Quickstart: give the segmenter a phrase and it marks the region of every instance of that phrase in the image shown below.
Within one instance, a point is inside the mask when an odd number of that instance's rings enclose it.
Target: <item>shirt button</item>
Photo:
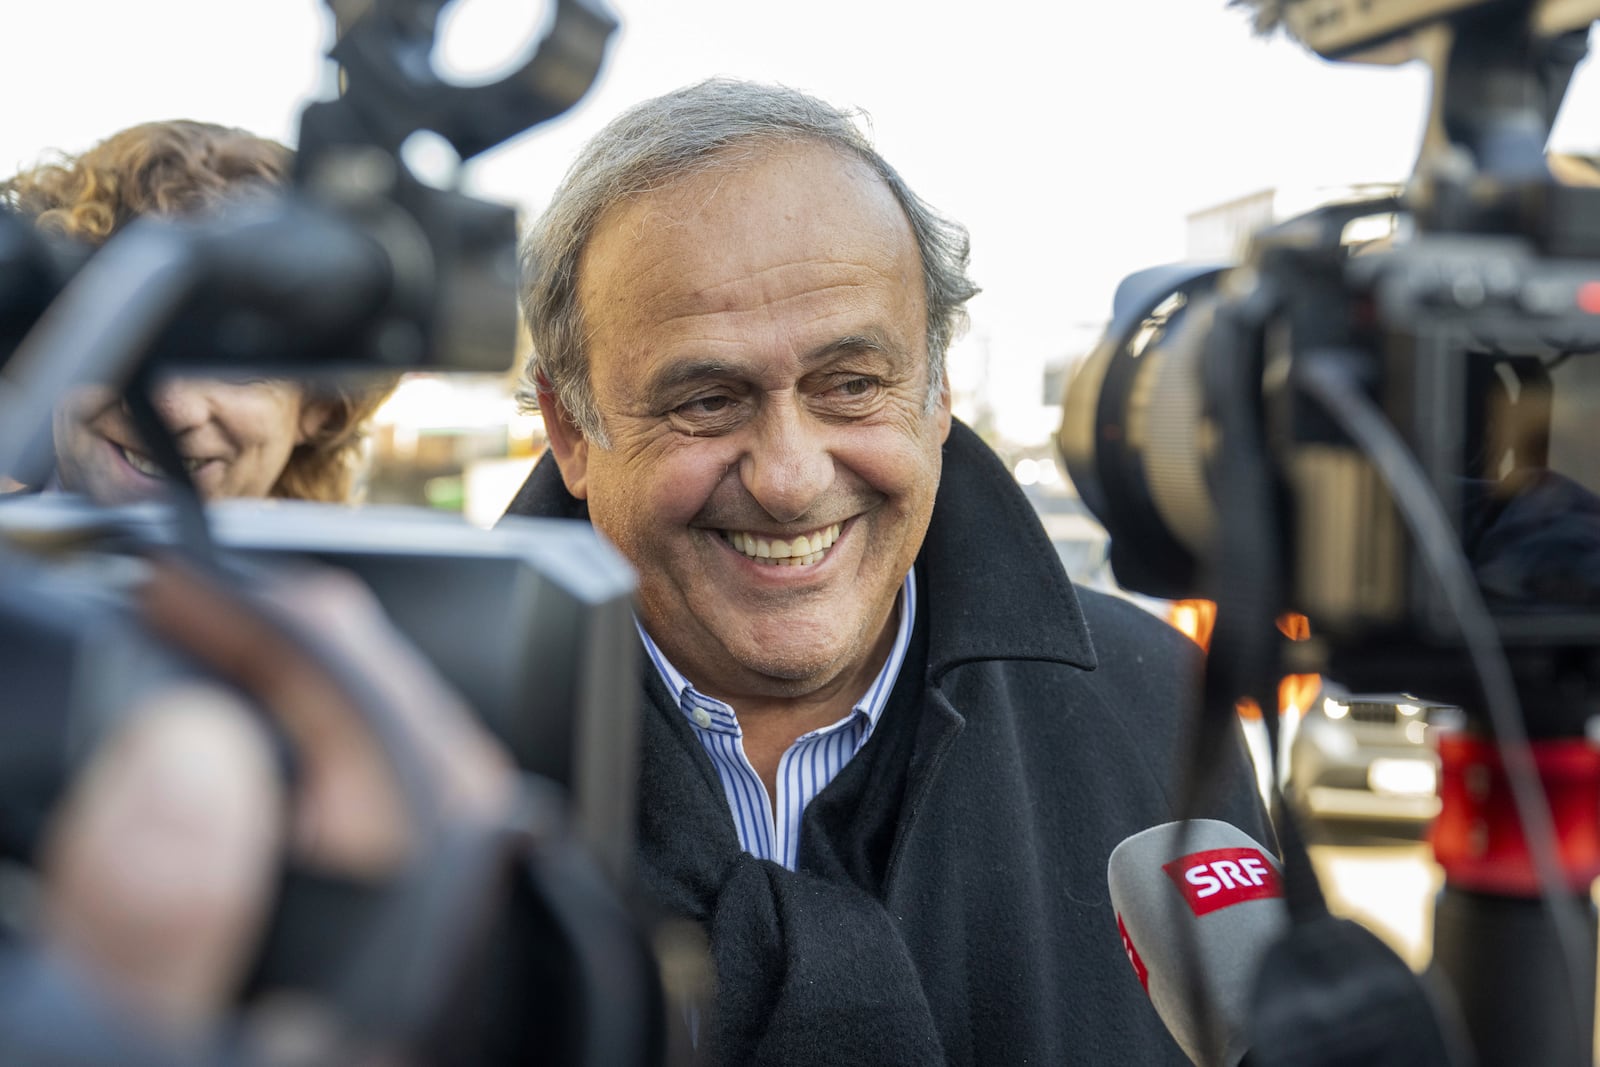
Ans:
[[[702,728],[709,728],[712,723],[712,715],[704,708],[697,707],[692,711],[692,716],[695,722]]]

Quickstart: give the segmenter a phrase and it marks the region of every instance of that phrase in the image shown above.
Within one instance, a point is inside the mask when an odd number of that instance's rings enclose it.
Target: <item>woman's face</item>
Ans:
[[[281,379],[226,380],[188,377],[171,379],[156,387],[152,400],[156,411],[166,424],[202,498],[268,497],[296,446],[310,439],[330,416],[326,404],[308,402],[299,384]],[[85,494],[103,505],[125,503],[156,495],[166,479],[156,467],[116,394],[102,387],[82,387],[57,407],[52,423],[58,474],[63,488]]]

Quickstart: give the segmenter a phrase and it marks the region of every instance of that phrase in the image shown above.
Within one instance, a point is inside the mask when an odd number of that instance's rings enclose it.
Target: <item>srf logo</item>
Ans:
[[[1283,893],[1278,872],[1266,855],[1258,848],[1236,847],[1208,850],[1188,855],[1164,864],[1163,868],[1184,896],[1196,916],[1202,916],[1233,905],[1253,900],[1281,897]]]

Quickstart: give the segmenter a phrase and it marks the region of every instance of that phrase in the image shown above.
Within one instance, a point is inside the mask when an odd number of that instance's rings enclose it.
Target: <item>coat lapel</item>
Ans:
[[[963,663],[996,659],[1054,661],[1090,670],[1096,666],[1094,649],[1076,595],[1033,508],[1001,463],[973,431],[956,421],[945,447],[944,466],[932,520],[917,567],[924,569],[930,593],[924,601],[930,612],[929,674],[936,683],[949,670]],[[992,565],[997,558],[1010,561],[1005,568]]]

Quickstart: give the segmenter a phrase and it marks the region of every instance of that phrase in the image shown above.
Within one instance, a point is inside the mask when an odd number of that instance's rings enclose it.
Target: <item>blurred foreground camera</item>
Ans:
[[[150,396],[164,374],[285,375],[306,380],[418,369],[506,371],[514,357],[516,237],[512,210],[424,184],[405,167],[401,148],[414,133],[430,130],[467,159],[571,107],[595,80],[616,22],[598,0],[557,0],[523,67],[492,85],[453,86],[431,67],[438,0],[329,1],[342,31],[331,53],[343,70],[343,94],[304,111],[291,193],[178,223],[141,218],[90,256],[0,212],[0,472],[37,487],[50,472],[50,416],[70,388],[91,384],[118,390],[172,491],[163,501],[107,509],[51,490],[0,501],[0,669],[7,693],[0,716],[0,963],[24,957],[32,916],[27,883],[46,828],[101,747],[129,727],[142,698],[178,681],[233,689],[274,733],[288,795],[320,774],[293,686],[317,686],[380,754],[413,848],[399,864],[358,876],[289,857],[242,1001],[265,996],[314,1003],[350,1055],[398,1056],[409,1062],[622,1064],[660,1062],[665,1025],[657,966],[628,899],[636,772],[634,574],[584,523],[510,521],[489,532],[437,514],[269,501],[203,504]],[[432,698],[468,707],[514,762],[515,802],[499,821],[453,819],[449,781],[408,703]],[[275,592],[305,579],[307,567],[355,578],[382,624],[372,626],[395,678],[272,607]],[[127,1062],[132,1053],[68,1014],[0,1012],[0,1058],[58,1055],[73,1063]],[[171,607],[200,640],[173,637]],[[427,679],[422,695],[397,690],[398,678]],[[246,633],[280,651],[257,660]],[[234,641],[204,641],[207,618]],[[41,979],[21,991],[46,997],[52,983]]]
[[[1068,387],[1057,443],[1084,501],[1109,529],[1113,572],[1124,587],[1157,597],[1209,597],[1219,606],[1205,681],[1209,730],[1244,697],[1271,708],[1280,674],[1325,673],[1354,692],[1405,692],[1461,710],[1430,730],[1441,759],[1441,812],[1430,832],[1446,881],[1436,909],[1434,960],[1453,992],[1480,1063],[1589,1064],[1592,1052],[1596,921],[1589,890],[1600,868],[1600,522],[1600,188],[1557,184],[1545,160],[1545,142],[1600,5],[1497,0],[1376,4],[1291,0],[1251,4],[1263,29],[1283,25],[1323,57],[1385,62],[1423,57],[1434,71],[1434,102],[1415,174],[1400,196],[1327,206],[1256,233],[1240,265],[1160,267],[1128,278],[1118,291],[1110,328]],[[1311,640],[1288,643],[1272,624],[1285,611],[1309,618]],[[1393,237],[1366,243],[1350,236],[1375,217],[1392,223]],[[1302,929],[1313,910],[1314,889],[1300,895]]]

